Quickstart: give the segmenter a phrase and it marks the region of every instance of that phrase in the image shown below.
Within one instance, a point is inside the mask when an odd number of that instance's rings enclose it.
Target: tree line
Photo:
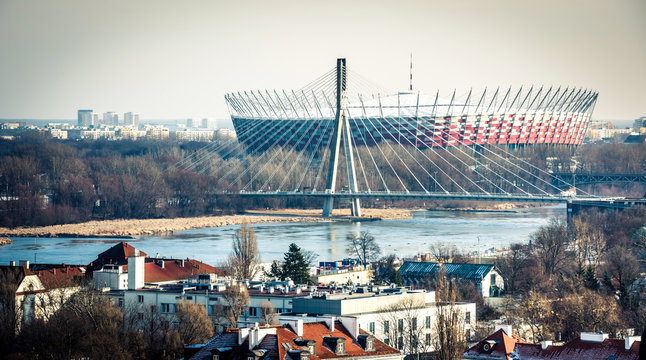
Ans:
[[[325,170],[330,158],[325,152],[305,153],[290,148],[275,148],[261,153],[245,150],[241,145],[227,145],[216,141],[205,148],[205,143],[168,141],[65,141],[47,138],[38,133],[25,132],[16,140],[0,140],[0,226],[10,227],[48,225],[106,219],[180,217],[239,212],[246,208],[287,207],[321,207],[320,200],[304,199],[243,199],[235,194],[241,189],[294,191],[323,190],[325,186]],[[642,173],[646,162],[646,145],[587,145],[576,148],[541,144],[516,148],[496,146],[423,149],[416,151],[400,147],[386,147],[380,152],[370,147],[360,147],[355,150],[363,161],[357,165],[357,180],[361,189],[398,191],[403,189],[436,191],[539,192],[543,191],[554,192],[550,185],[550,176],[543,170],[568,171]],[[345,169],[341,166],[337,188],[342,189]],[[375,205],[378,200],[366,200],[365,206]],[[502,157],[518,165],[509,165]]]

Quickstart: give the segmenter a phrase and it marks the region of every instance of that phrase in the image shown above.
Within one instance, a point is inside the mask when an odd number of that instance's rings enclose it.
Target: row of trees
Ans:
[[[613,213],[586,212],[573,219],[570,223],[554,220],[531,235],[531,245],[513,245],[509,251],[496,259],[496,264],[505,278],[507,293],[521,300],[515,314],[519,321],[531,325],[531,336],[535,341],[560,338],[566,340],[574,338],[582,331],[602,331],[619,334],[622,329],[628,328],[643,329],[646,324],[646,309],[639,302],[639,290],[631,291],[631,285],[638,276],[642,268],[639,260],[643,258],[646,240],[642,226],[646,223],[646,208],[636,207]]]
[[[268,189],[289,191],[308,188],[320,190],[324,187],[324,170],[330,158],[323,152],[314,154],[279,148],[247,155],[241,147],[212,145],[205,149],[203,143],[179,143],[172,141],[63,141],[48,139],[37,133],[25,133],[16,140],[0,140],[0,213],[0,226],[28,226],[78,222],[93,219],[173,217],[238,211],[250,207],[273,207],[282,206],[321,207],[319,201],[291,200],[247,200],[234,196],[233,192],[241,189]],[[573,164],[578,163],[581,171],[605,172],[644,172],[646,146],[598,145],[575,148],[546,145],[534,145],[515,149],[495,146],[473,148],[463,147],[411,150],[403,147],[386,147],[380,152],[370,147],[359,147],[356,153],[363,159],[357,175],[361,189],[422,190],[517,192],[519,187],[526,191],[550,190],[548,174],[539,170],[570,171]],[[338,179],[340,188],[345,169],[341,167]],[[614,161],[606,155],[624,159],[630,161]],[[225,191],[232,191],[224,197],[218,195]],[[509,165],[508,160],[519,166]]]
[[[155,306],[130,305],[123,307],[116,306],[104,295],[89,288],[83,288],[61,304],[59,309],[45,318],[39,318],[20,324],[19,331],[6,322],[1,323],[0,352],[3,358],[15,359],[34,358],[66,359],[75,358],[118,359],[176,359],[182,357],[184,344],[202,343],[214,336],[214,328],[204,306],[188,302],[181,302],[176,305],[174,317],[167,317]],[[11,309],[3,308],[3,312],[11,312]]]

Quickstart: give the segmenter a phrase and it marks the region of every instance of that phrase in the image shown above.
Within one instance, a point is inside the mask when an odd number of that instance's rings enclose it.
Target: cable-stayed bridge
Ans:
[[[225,96],[237,134],[237,140],[214,142],[177,163],[178,168],[191,171],[207,169],[218,178],[218,185],[223,191],[239,193],[242,197],[323,199],[323,216],[330,216],[336,200],[349,199],[353,215],[360,216],[362,199],[414,199],[561,203],[579,199],[594,201],[613,200],[594,196],[569,184],[554,185],[554,175],[515,149],[529,143],[548,143],[563,147],[579,144],[597,98],[597,92],[573,88],[539,88],[486,92],[475,96],[472,90],[460,97],[454,90],[447,99],[441,99],[439,91],[429,98],[419,92],[411,91],[393,94],[346,68],[346,59],[338,59],[336,67],[297,91],[256,91],[232,93]]]

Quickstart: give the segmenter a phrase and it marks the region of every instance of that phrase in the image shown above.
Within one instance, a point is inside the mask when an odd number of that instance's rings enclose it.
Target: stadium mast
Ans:
[[[413,68],[412,55],[412,51],[410,54],[410,83],[409,90],[411,91],[413,90],[413,86],[412,82],[413,78]]]

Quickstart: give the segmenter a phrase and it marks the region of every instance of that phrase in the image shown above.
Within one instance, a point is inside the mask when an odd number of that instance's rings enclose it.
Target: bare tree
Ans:
[[[516,316],[529,326],[531,335],[532,341],[537,342],[549,338],[550,334],[550,320],[552,316],[551,302],[546,296],[536,291],[530,291],[526,296],[522,298],[520,307],[518,307]]]
[[[424,301],[419,298],[410,297],[406,297],[395,303],[382,307],[379,311],[378,317],[384,330],[384,339],[392,346],[397,348],[407,355],[415,355],[430,351],[432,344],[427,338],[426,333],[430,334],[430,329],[427,329],[427,322],[430,327],[430,313],[428,321],[423,315],[425,306]]]
[[[606,238],[602,229],[583,218],[577,218],[572,219],[571,231],[574,244],[573,245],[578,264],[592,266],[596,268],[599,264],[600,258],[606,246]]]
[[[231,284],[222,293],[224,304],[218,312],[222,315],[221,324],[224,327],[235,327],[241,315],[245,313],[248,310],[250,302],[249,296],[247,290],[243,285],[235,284]]]
[[[250,280],[254,278],[258,271],[258,266],[260,263],[260,255],[257,244],[257,241],[254,228],[248,224],[243,224],[234,235],[233,240],[232,252],[228,260],[228,264],[232,274],[235,279],[243,280],[247,279]]]
[[[212,337],[214,332],[213,324],[208,315],[205,306],[202,304],[182,301],[176,304],[177,329],[184,344],[197,344],[204,343]]]
[[[436,352],[436,359],[443,360],[452,360],[461,358],[466,348],[465,327],[464,321],[465,317],[464,313],[456,304],[457,294],[449,284],[444,271],[438,271],[436,281],[443,303],[438,304],[436,314],[435,329],[436,335],[433,346]]]
[[[522,271],[528,263],[528,247],[521,244],[512,244],[509,251],[497,257],[494,262],[497,269],[499,269],[505,280],[505,291],[513,294],[518,290]]]
[[[432,257],[434,261],[444,263],[451,262],[455,257],[462,256],[455,245],[449,245],[441,243],[432,244],[429,249]]]
[[[273,325],[278,324],[278,317],[276,311],[275,305],[269,301],[265,301],[260,308],[260,319],[261,325]]]
[[[629,250],[621,246],[615,246],[606,253],[605,257],[605,267],[610,276],[616,279],[620,287],[628,287],[639,274],[639,262]]]
[[[553,218],[548,225],[543,226],[530,236],[535,255],[542,266],[544,271],[550,277],[560,271],[565,264],[568,256],[567,250],[568,242],[568,237],[567,226],[563,221]]]
[[[372,261],[376,260],[381,252],[381,250],[374,237],[368,231],[364,231],[359,234],[355,233],[348,234],[346,238],[347,240],[347,251],[350,256],[357,256],[362,264],[366,265]]]

